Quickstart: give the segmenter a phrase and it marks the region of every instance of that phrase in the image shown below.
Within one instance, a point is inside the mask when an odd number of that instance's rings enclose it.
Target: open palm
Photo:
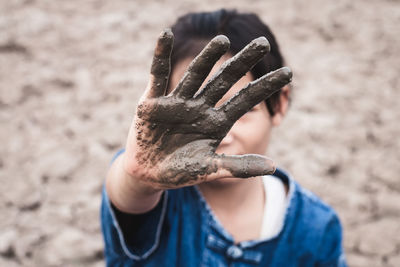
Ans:
[[[234,177],[243,178],[274,173],[275,168],[272,161],[261,155],[250,155],[230,156],[215,154],[216,150],[221,141],[233,125],[243,114],[291,81],[291,71],[287,68],[282,68],[266,75],[252,82],[226,102],[217,107],[215,105],[235,83],[253,67],[269,50],[269,43],[264,37],[256,38],[237,54],[223,64],[219,71],[201,88],[201,86],[215,64],[229,49],[229,40],[223,35],[215,37],[192,62],[177,86],[170,94],[165,95],[170,71],[170,55],[172,50],[173,36],[171,30],[166,30],[159,36],[152,65],[150,82],[145,93],[140,100],[134,121],[129,134],[126,150],[125,164],[128,170],[133,170],[132,164],[140,164],[143,173],[135,175],[155,188],[165,189],[197,184],[202,182],[225,177]]]

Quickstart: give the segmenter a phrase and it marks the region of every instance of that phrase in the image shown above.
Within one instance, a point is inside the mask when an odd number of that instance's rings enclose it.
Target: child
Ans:
[[[262,155],[266,152],[272,128],[279,125],[288,108],[291,74],[290,70],[284,67],[278,45],[270,29],[254,14],[241,14],[234,11],[220,10],[216,12],[192,13],[180,18],[172,28],[163,32],[158,39],[151,69],[150,81],[139,103],[128,137],[125,149],[117,154],[107,175],[102,206],[102,227],[104,236],[106,263],[110,266],[346,266],[341,243],[341,225],[334,211],[311,193],[305,190],[281,169],[275,169],[273,162]]]

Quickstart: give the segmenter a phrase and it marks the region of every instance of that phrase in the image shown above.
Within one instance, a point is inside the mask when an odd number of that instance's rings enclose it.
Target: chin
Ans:
[[[229,177],[227,178],[223,178],[206,182],[208,184],[216,187],[232,185],[240,182],[244,180],[240,178]]]

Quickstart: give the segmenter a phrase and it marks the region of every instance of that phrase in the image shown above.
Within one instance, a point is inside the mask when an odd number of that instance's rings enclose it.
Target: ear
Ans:
[[[279,102],[274,109],[275,113],[273,117],[271,118],[272,120],[272,125],[275,126],[279,126],[281,123],[287,112],[289,105],[290,94],[291,92],[289,85],[285,85],[281,90],[281,93],[279,98]]]

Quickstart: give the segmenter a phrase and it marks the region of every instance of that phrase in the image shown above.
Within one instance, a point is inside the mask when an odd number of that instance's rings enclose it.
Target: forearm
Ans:
[[[136,179],[126,172],[123,166],[125,153],[123,153],[113,162],[108,172],[106,179],[106,190],[109,198],[113,205],[123,212],[128,213],[137,214],[144,213],[154,208],[159,201],[163,190],[157,190]]]

